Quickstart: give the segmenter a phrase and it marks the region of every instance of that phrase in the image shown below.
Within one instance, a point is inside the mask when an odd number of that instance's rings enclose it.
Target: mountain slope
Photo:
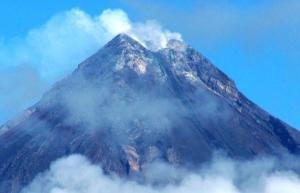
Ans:
[[[53,86],[51,90],[46,93],[38,103],[27,110],[24,114],[1,127],[0,132],[0,192],[16,193],[39,173],[47,169],[52,161],[63,156],[78,153],[82,154],[89,158],[93,163],[100,164],[106,173],[116,173],[121,176],[130,176],[139,173],[147,163],[160,160],[182,167],[194,167],[210,159],[213,153],[218,150],[225,151],[229,156],[241,159],[251,158],[258,155],[272,155],[279,156],[287,153],[298,154],[300,150],[300,135],[296,130],[259,108],[239,92],[232,80],[214,66],[204,57],[196,51],[183,43],[175,40],[170,41],[167,48],[154,52],[147,49],[127,35],[121,33],[96,53],[78,66],[73,73]]]

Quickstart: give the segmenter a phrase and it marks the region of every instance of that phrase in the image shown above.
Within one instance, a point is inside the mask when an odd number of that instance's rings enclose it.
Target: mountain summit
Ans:
[[[300,154],[300,134],[288,125],[261,109],[240,93],[232,80],[212,64],[198,52],[181,41],[171,40],[166,48],[156,51],[151,51],[126,34],[120,34],[108,43],[96,53],[80,64],[74,72],[54,85],[42,98],[38,103],[28,109],[20,116],[0,127],[0,192],[15,193],[30,182],[37,174],[49,168],[51,162],[61,157],[72,154],[82,154],[94,163],[101,165],[106,173],[114,173],[124,177],[139,174],[147,164],[159,160],[177,166],[192,168],[211,159],[214,151],[222,151],[237,159],[248,159],[261,155],[271,155],[278,156],[289,153],[294,154]]]

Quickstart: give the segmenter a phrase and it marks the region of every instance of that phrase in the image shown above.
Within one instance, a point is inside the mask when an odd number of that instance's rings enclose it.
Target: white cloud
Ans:
[[[63,75],[73,69],[79,63],[94,52],[119,33],[127,33],[133,36],[143,44],[155,50],[165,47],[168,40],[172,38],[182,39],[179,33],[172,33],[162,28],[157,22],[151,21],[147,21],[144,23],[134,23],[130,21],[126,13],[120,9],[112,10],[110,9],[104,10],[100,15],[92,16],[79,9],[73,9],[68,11],[56,14],[45,24],[38,28],[30,30],[25,38],[4,41],[0,46],[0,50],[3,51],[0,57],[0,64],[7,66],[27,64],[31,65],[38,69],[43,77],[48,78],[56,78]]]
[[[38,78],[45,83],[43,89],[33,90],[29,91],[36,94],[29,99],[27,97],[25,101],[19,100],[20,105],[14,108],[14,112],[4,116],[9,117],[24,109],[25,104],[28,105],[28,101],[35,101],[52,84],[74,70],[78,64],[101,48],[107,42],[119,33],[127,33],[132,36],[150,49],[156,50],[165,47],[168,40],[172,38],[182,39],[179,33],[172,33],[162,28],[157,22],[149,21],[138,23],[132,22],[124,11],[119,9],[108,9],[97,15],[93,16],[79,9],[72,9],[70,10],[56,14],[52,17],[43,25],[28,32],[26,36],[9,39],[0,38],[0,80],[7,83],[5,87],[14,88],[14,93],[22,93],[20,86],[13,81],[3,80],[7,71],[18,73],[19,66],[26,66],[35,71]],[[4,99],[10,101],[4,101],[0,99],[0,103],[5,105],[9,103],[14,103],[13,99]],[[0,95],[11,95],[11,93],[6,91],[0,87]],[[34,82],[28,82],[27,79],[27,84],[37,84]],[[4,118],[0,115],[0,121]],[[9,106],[3,108],[9,108]]]
[[[104,174],[99,166],[93,165],[85,158],[79,155],[72,155],[58,160],[51,165],[50,170],[37,176],[29,186],[23,189],[22,193],[103,193],[117,193],[121,192],[126,193],[132,193],[136,192],[143,193],[197,193],[201,192],[214,193],[295,193],[299,191],[300,185],[300,177],[291,171],[282,171],[274,164],[273,160],[260,160],[244,162],[235,161],[224,158],[219,158],[207,165],[197,172],[189,172],[177,169],[168,165],[161,166],[162,162],[149,168],[153,178],[160,179],[160,174],[165,179],[179,179],[178,183],[173,183],[158,187],[151,186],[150,184],[140,184],[113,176],[108,176]],[[154,172],[158,170],[161,171],[162,167],[164,172]]]
[[[99,18],[99,20],[108,33],[112,34],[127,33],[132,29],[131,23],[127,15],[124,11],[120,10],[114,10],[108,9],[104,11],[103,11]]]
[[[156,50],[167,47],[167,44],[170,39],[176,39],[182,41],[182,36],[178,33],[171,32],[162,28],[156,21],[152,20],[153,21],[147,21],[144,23],[140,23],[134,24],[132,29],[129,33],[147,47],[152,50]]]
[[[270,177],[266,182],[266,184],[264,188],[264,192],[267,193],[298,193],[300,189],[300,177],[295,174],[288,172],[286,173],[276,174]]]

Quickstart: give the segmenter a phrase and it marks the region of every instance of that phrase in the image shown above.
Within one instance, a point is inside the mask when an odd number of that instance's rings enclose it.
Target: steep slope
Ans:
[[[83,154],[90,159],[93,163],[100,164],[107,173],[116,173],[121,176],[127,176],[138,174],[146,164],[156,160],[161,160],[181,167],[194,167],[210,159],[215,150],[225,151],[229,156],[241,159],[251,158],[258,155],[274,155],[279,156],[286,153],[298,154],[300,150],[300,135],[296,130],[259,108],[239,92],[232,80],[214,66],[204,57],[196,51],[183,43],[175,40],[170,41],[167,48],[154,52],[147,49],[127,35],[121,34],[116,37],[95,54],[79,65],[73,73],[53,86],[37,104],[27,110],[24,114],[1,127],[0,132],[0,192],[14,193],[19,191],[21,187],[27,184],[39,173],[47,169],[52,161],[63,156],[75,153]]]

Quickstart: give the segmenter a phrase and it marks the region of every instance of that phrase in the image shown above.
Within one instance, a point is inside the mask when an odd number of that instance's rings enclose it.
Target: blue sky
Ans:
[[[280,118],[295,127],[300,129],[300,63],[299,59],[300,47],[300,2],[292,0],[281,1],[261,0],[244,1],[240,0],[215,0],[209,1],[193,0],[189,1],[171,0],[159,0],[155,1],[145,0],[117,0],[113,1],[95,0],[66,0],[56,1],[46,0],[42,1],[36,0],[1,0],[0,4],[0,77],[0,123],[4,122],[36,101],[40,96],[59,76],[55,76],[48,79],[40,74],[38,62],[34,65],[29,65],[25,62],[18,60],[19,65],[6,59],[1,59],[8,55],[16,58],[8,52],[14,52],[23,47],[21,42],[27,42],[29,34],[32,30],[43,26],[55,15],[72,9],[77,8],[92,16],[98,15],[105,9],[121,9],[125,11],[132,22],[143,22],[150,19],[157,20],[164,28],[181,33],[186,42],[196,48],[233,79],[241,91],[254,102],[272,114]],[[23,83],[27,80],[35,83],[28,86]],[[15,87],[24,85],[23,90]],[[39,57],[40,52],[36,52],[34,56]],[[1,44],[3,49],[5,54],[1,54]],[[68,74],[70,68],[62,72]],[[50,69],[55,73],[60,69]],[[86,54],[93,50],[87,48]],[[78,46],[87,45],[81,42]],[[28,79],[23,79],[24,73]],[[27,65],[31,68],[22,68]],[[62,61],[68,61],[65,57]],[[61,68],[58,64],[55,68]],[[14,48],[17,43],[18,49]],[[9,108],[13,104],[14,108]]]

